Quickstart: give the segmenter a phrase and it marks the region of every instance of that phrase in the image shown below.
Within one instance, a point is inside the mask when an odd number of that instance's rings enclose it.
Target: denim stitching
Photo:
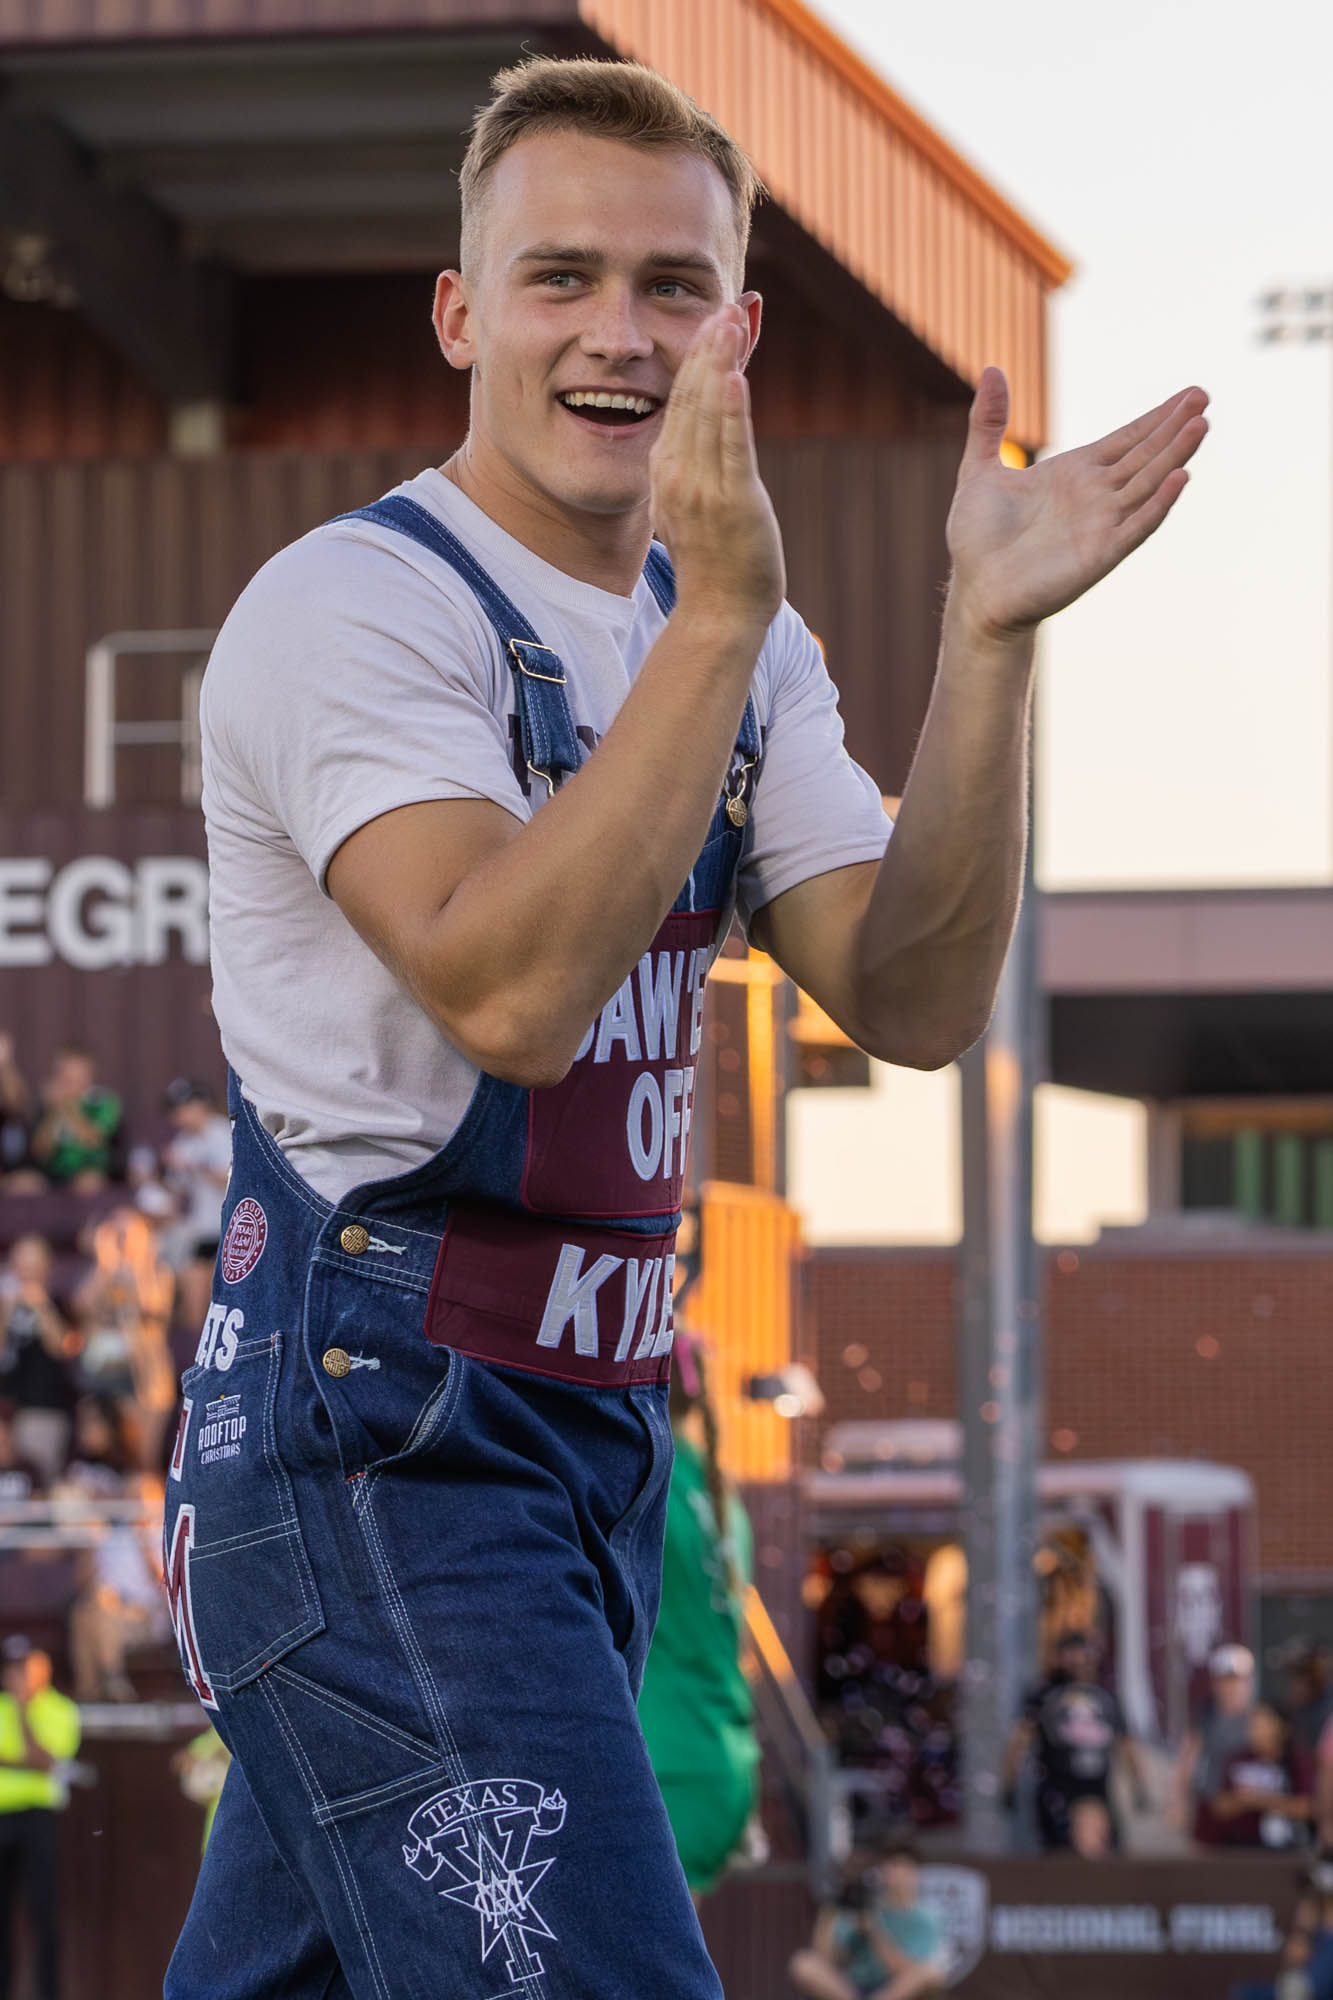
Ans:
[[[222,1693],[235,1694],[241,1691],[247,1680],[268,1665],[277,1651],[312,1636],[320,1629],[317,1620],[313,1625],[309,1618],[269,1641],[247,1660],[226,1672],[211,1672],[211,1679]]]
[[[440,1744],[456,1775],[456,1783],[466,1782],[467,1774],[425,1656],[410,1621],[401,1593],[384,1554],[371,1504],[371,1491],[379,1475],[371,1472],[361,1483],[355,1510],[388,1607],[390,1617],[427,1711],[435,1724]]]
[[[296,1198],[324,1223],[335,1212],[333,1204],[327,1202],[300,1177],[290,1165],[281,1149],[262,1123],[249,1100],[241,1097],[242,1110],[256,1142],[267,1156],[268,1162],[280,1175]]]
[[[331,1825],[352,1817],[356,1817],[403,1796],[407,1796],[452,1775],[452,1766],[437,1757],[433,1762],[412,1773],[358,1794],[342,1796],[315,1809],[315,1815],[321,1825]]]
[[[392,2000],[380,1963],[377,1948],[367,1922],[358,1887],[347,1865],[345,1849],[335,1828],[324,1824],[323,1829],[334,1855],[345,1899],[352,1914],[355,1927],[365,1949],[371,1972],[383,2000]],[[313,1769],[271,1686],[262,1681],[258,1685],[292,1756],[311,1802],[313,1812],[327,1804]]]
[[[375,1716],[347,1698],[318,1685],[281,1663],[274,1668],[274,1676],[308,1697],[354,1720],[405,1750],[421,1756],[432,1757],[437,1746],[422,1742],[383,1719]]]
[[[299,1524],[293,1521],[271,1523],[261,1528],[195,1545],[192,1560],[202,1561],[214,1556],[280,1539],[299,1539]]]
[[[442,1435],[452,1421],[462,1390],[463,1364],[460,1357],[451,1354],[448,1372],[443,1383],[434,1391],[420,1414],[405,1444],[396,1457],[405,1458],[418,1452]]]
[[[340,1275],[372,1280],[377,1283],[415,1292],[424,1295],[430,1292],[431,1276],[411,1279],[390,1274],[381,1267],[369,1269],[339,1255],[316,1252],[311,1259],[311,1267],[337,1270]]]
[[[281,1367],[281,1334],[275,1331],[271,1339],[268,1376],[265,1385],[263,1409],[263,1438],[264,1460],[273,1488],[279,1519],[293,1526],[298,1520],[292,1484],[278,1458],[276,1436],[275,1411]],[[302,1603],[308,1602],[304,1582],[302,1586]]]

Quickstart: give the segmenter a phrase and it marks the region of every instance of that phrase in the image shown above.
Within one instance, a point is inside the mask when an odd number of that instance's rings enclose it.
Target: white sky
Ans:
[[[1211,391],[1213,429],[1175,516],[1122,570],[1046,629],[1041,720],[1038,869],[1047,885],[1318,881],[1331,873],[1329,572],[1333,346],[1260,347],[1255,295],[1277,284],[1333,281],[1333,4],[1328,0],[1269,0],[1263,7],[1219,0],[1119,0],[1110,8],[1079,7],[1066,0],[932,0],[818,0],[818,11],[1071,259],[1078,274],[1052,304],[1054,444],[1081,444],[1193,380]]]
[[[1055,447],[1086,442],[1194,380],[1210,389],[1212,429],[1176,514],[1122,570],[1046,629],[1040,711],[1038,873],[1048,887],[1322,881],[1330,878],[1330,465],[1333,460],[1333,346],[1260,347],[1255,296],[1279,285],[1333,282],[1333,0],[1270,0],[1261,8],[1220,0],[1122,0],[1102,9],[1059,0],[815,0],[822,15],[1079,267],[1052,304],[1052,428]],[[957,1074],[921,1077],[877,1067],[871,1092],[795,1092],[789,1102],[791,1192],[812,1241],[952,1241],[960,1228]],[[1076,1240],[1143,1215],[1144,1131],[1141,1106],[1047,1087],[1037,1092],[1036,1228],[1045,1240]]]

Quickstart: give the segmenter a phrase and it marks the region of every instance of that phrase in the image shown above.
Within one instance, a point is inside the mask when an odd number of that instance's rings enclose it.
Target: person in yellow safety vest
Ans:
[[[179,1779],[182,1791],[195,1804],[205,1808],[200,1851],[206,1850],[227,1770],[231,1760],[229,1751],[211,1726],[183,1746],[172,1759],[172,1767]]]
[[[58,1766],[74,1758],[82,1739],[78,1706],[51,1685],[51,1659],[22,1636],[14,1634],[0,1645],[3,1690],[0,1694],[0,1994],[8,1994],[12,1969],[12,1914],[17,1895],[22,1892],[36,1963],[36,2000],[59,2000],[59,1912],[57,1858],[57,1816],[68,1796]]]

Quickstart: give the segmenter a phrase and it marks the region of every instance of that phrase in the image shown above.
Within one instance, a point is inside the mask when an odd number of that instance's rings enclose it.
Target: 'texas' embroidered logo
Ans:
[[[541,1961],[529,1943],[529,1937],[556,1939],[533,1903],[533,1894],[556,1858],[528,1860],[533,1840],[552,1836],[563,1826],[567,1804],[558,1790],[547,1794],[540,1782],[495,1778],[452,1788],[434,1795],[412,1815],[408,1828],[412,1843],[403,1845],[404,1860],[423,1880],[433,1881],[445,1867],[451,1878],[438,1893],[479,1913],[483,1963],[499,1943],[505,1946],[507,1971],[514,1982],[542,1973]]]

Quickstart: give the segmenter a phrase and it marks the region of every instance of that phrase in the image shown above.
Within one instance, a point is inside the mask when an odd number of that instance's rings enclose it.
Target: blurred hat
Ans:
[[[1210,1675],[1215,1679],[1253,1676],[1255,1668],[1254,1656],[1247,1647],[1233,1642],[1216,1647],[1209,1656],[1208,1667]]]
[[[213,1094],[207,1086],[196,1080],[182,1076],[174,1079],[169,1083],[164,1093],[164,1103],[167,1109],[175,1109],[192,1102],[211,1102]]]
[[[150,1181],[144,1183],[135,1193],[135,1205],[140,1212],[151,1219],[160,1220],[171,1217],[176,1211],[169,1192],[157,1182]]]
[[[26,1660],[33,1651],[32,1642],[25,1634],[10,1634],[0,1644],[0,1657],[6,1663],[17,1663]]]

